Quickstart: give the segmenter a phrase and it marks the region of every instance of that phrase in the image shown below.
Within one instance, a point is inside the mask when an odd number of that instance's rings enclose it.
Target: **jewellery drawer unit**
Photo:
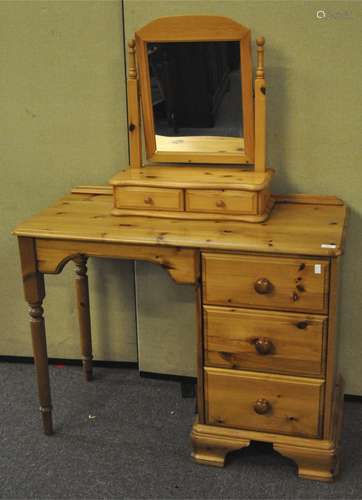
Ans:
[[[120,172],[110,180],[114,195],[114,207],[111,214],[120,216],[131,215],[142,215],[150,217],[175,218],[202,220],[228,220],[252,222],[262,222],[267,219],[274,204],[268,188],[274,171],[269,169],[264,173],[257,173],[247,168],[240,167],[206,168],[198,166],[189,167],[153,166],[148,166],[137,169],[130,169]]]
[[[202,322],[201,337],[202,355],[199,360],[199,397],[204,423],[196,422],[192,434],[194,460],[200,463],[223,466],[227,453],[249,445],[252,440],[272,442],[275,450],[297,462],[300,477],[331,481],[338,470],[338,445],[342,414],[343,389],[341,380],[336,371],[335,357],[336,292],[337,286],[337,257],[328,257],[247,253],[233,253],[205,251],[202,255]]]

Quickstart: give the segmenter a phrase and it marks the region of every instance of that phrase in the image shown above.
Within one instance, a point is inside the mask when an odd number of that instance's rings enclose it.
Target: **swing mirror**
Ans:
[[[254,143],[250,30],[227,18],[210,16],[183,16],[181,17],[161,18],[152,22],[136,32],[136,45],[147,160],[158,162],[241,164],[253,163]]]

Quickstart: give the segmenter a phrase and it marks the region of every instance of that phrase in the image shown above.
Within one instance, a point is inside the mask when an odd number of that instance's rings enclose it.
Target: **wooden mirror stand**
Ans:
[[[250,30],[229,18],[213,16],[178,16],[158,19],[146,25],[136,33],[136,40],[129,41],[128,82],[128,122],[130,153],[130,165],[128,169],[121,171],[110,180],[114,194],[114,207],[112,214],[117,216],[128,215],[204,220],[232,220],[252,222],[261,222],[268,218],[273,205],[269,189],[273,171],[266,166],[266,87],[264,75],[264,37],[257,38],[257,65],[253,99]],[[242,112],[244,137],[238,141],[244,145],[236,152],[217,150],[216,141],[228,137],[191,137],[181,151],[157,151],[148,63],[147,43],[163,43],[235,41],[240,43],[241,88],[242,98],[240,105]],[[143,126],[148,163],[143,164],[141,130]],[[204,146],[206,142],[213,147]],[[174,144],[182,142],[175,140]]]

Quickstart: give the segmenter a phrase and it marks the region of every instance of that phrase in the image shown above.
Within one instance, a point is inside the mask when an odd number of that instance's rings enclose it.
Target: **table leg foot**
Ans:
[[[42,417],[43,428],[44,434],[48,435],[52,435],[54,433],[53,429],[52,414],[52,408],[50,407],[40,407],[40,410]]]

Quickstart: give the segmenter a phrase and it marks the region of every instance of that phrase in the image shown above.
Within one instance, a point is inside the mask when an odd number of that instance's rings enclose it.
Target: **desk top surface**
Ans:
[[[159,245],[207,249],[324,256],[343,254],[344,231],[346,216],[346,206],[335,197],[315,197],[299,195],[284,197],[276,197],[276,203],[269,219],[262,223],[187,220],[131,216],[114,216],[110,214],[113,200],[111,192],[106,188],[97,190],[101,194],[74,193],[64,197],[48,208],[20,224],[14,230],[15,235],[46,239],[109,242],[124,244]]]

